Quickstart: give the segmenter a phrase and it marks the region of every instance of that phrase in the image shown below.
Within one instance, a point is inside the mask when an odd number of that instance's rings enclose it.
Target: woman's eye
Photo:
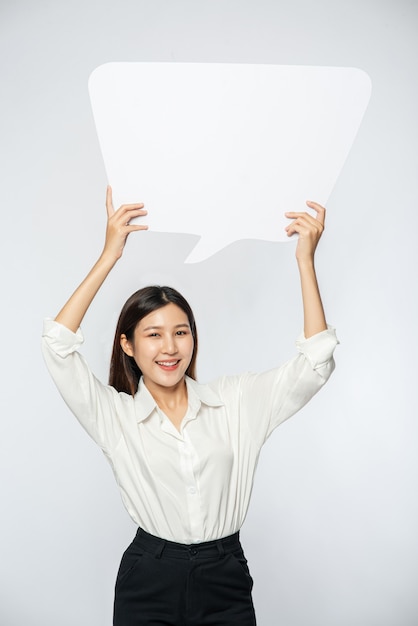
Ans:
[[[175,334],[180,335],[185,335],[187,334],[186,331],[182,330],[180,330]]]

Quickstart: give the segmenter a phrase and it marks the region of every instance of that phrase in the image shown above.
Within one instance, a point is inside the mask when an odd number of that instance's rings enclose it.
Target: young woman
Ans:
[[[220,378],[208,385],[200,385],[194,379],[197,344],[196,327],[192,311],[183,296],[170,287],[147,287],[133,294],[122,309],[114,340],[109,385],[104,385],[95,378],[77,349],[83,340],[79,327],[88,308],[104,280],[122,254],[128,234],[148,227],[130,224],[132,218],[146,215],[143,204],[124,205],[114,211],[109,187],[106,200],[108,219],[104,249],[96,264],[56,317],[45,322],[43,346],[46,363],[65,401],[87,431],[103,450],[113,469],[125,507],[138,527],[135,539],[123,555],[116,582],[113,626],[252,626],[256,623],[251,595],[252,581],[239,540],[239,530],[246,515],[260,449],[274,428],[301,408],[326,382],[334,367],[332,354],[337,342],[334,330],[327,327],[314,269],[314,253],[324,227],[325,209],[312,201],[307,203],[317,213],[315,218],[306,212],[286,213],[291,220],[286,233],[299,235],[296,252],[301,281],[304,317],[304,335],[297,343],[298,353],[290,362],[268,372]]]

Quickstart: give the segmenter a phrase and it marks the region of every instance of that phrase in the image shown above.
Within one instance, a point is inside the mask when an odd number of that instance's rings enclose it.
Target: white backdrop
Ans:
[[[170,61],[262,63],[359,67],[368,73],[374,86],[371,101],[351,152],[330,199],[327,229],[318,254],[318,269],[329,321],[338,327],[337,370],[327,386],[301,413],[279,428],[266,445],[260,461],[251,509],[241,534],[255,580],[254,597],[260,626],[415,626],[418,622],[418,556],[417,367],[416,243],[417,115],[418,3],[409,1],[328,1],[218,0],[56,1],[2,0],[0,8],[2,227],[1,263],[3,336],[0,452],[1,490],[0,577],[0,624],[11,626],[110,626],[114,580],[120,557],[135,530],[120,501],[109,466],[63,404],[45,370],[38,347],[42,316],[54,314],[99,254],[105,225],[104,194],[106,180],[88,98],[87,80],[94,67],[110,61]],[[293,244],[238,241],[201,264],[182,264],[197,239],[193,236],[150,233],[144,245],[130,239],[125,256],[100,293],[82,325],[87,339],[84,351],[96,373],[105,380],[113,327],[123,300],[143,284],[161,282],[175,286],[189,298],[198,319],[201,341],[199,377],[203,382],[219,374],[267,368],[291,356],[302,322]]]

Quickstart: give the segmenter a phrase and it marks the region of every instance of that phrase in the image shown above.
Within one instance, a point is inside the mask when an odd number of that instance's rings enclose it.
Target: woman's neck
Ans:
[[[187,388],[185,378],[179,381],[176,385],[168,387],[154,383],[154,382],[144,378],[144,383],[148,390],[151,394],[160,409],[169,416],[170,413],[177,412],[181,409],[184,409],[185,414],[188,404],[188,399]]]

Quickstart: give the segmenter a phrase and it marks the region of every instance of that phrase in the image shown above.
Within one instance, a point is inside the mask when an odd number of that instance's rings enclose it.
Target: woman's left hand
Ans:
[[[306,204],[317,212],[316,218],[307,212],[286,212],[285,216],[293,220],[286,229],[288,237],[298,232],[299,238],[296,250],[296,257],[298,261],[313,261],[316,248],[324,229],[325,216],[326,212],[325,208],[316,202],[307,201]]]

